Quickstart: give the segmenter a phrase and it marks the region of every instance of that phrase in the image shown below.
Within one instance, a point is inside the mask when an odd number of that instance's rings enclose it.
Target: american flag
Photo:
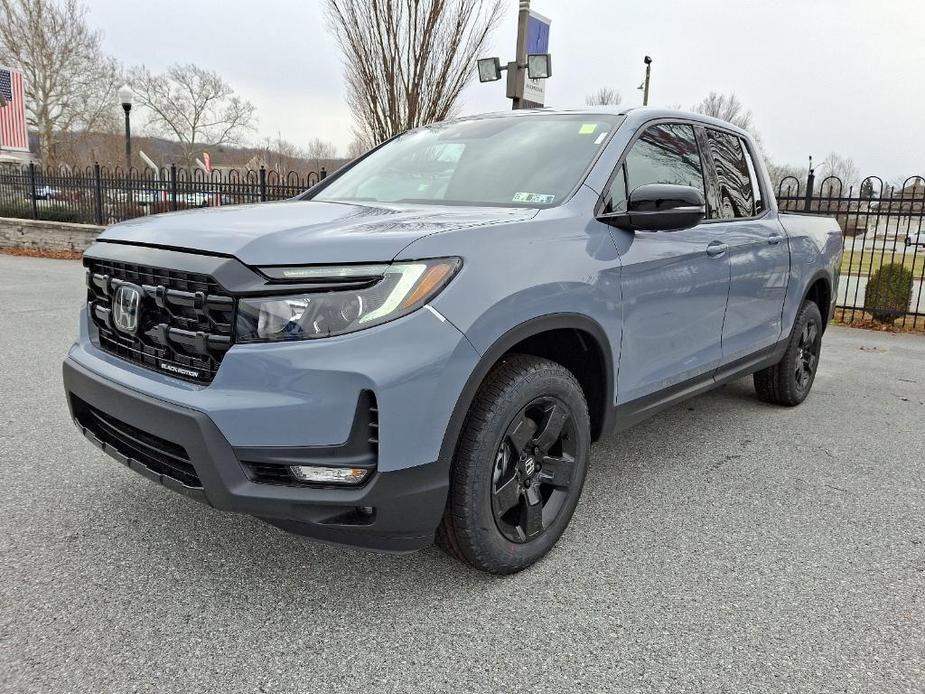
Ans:
[[[25,151],[29,150],[27,129],[25,115],[25,104],[23,78],[21,73],[5,68],[0,68],[0,149],[8,149]]]

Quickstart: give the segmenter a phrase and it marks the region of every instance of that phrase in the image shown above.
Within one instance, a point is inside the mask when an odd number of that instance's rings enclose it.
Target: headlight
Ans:
[[[301,293],[285,296],[239,299],[236,324],[236,342],[313,339],[339,335],[378,325],[405,315],[424,305],[446,285],[462,264],[457,257],[378,265],[295,268],[262,268],[262,272],[272,279],[302,283]],[[305,289],[305,284],[318,284],[318,290]]]

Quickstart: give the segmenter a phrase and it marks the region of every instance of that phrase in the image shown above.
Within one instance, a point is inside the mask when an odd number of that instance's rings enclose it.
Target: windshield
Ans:
[[[544,207],[561,203],[573,190],[619,121],[619,116],[600,114],[543,114],[520,117],[498,117],[434,124],[401,135],[349,169],[311,198],[324,201],[413,203],[435,204]]]

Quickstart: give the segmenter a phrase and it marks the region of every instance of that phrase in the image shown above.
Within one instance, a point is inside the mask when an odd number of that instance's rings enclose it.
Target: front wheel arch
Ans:
[[[602,387],[596,407],[600,407],[600,418],[593,428],[594,441],[612,430],[615,419],[615,373],[610,342],[604,330],[596,321],[582,314],[556,313],[533,318],[518,325],[503,334],[484,352],[475,368],[469,377],[458,398],[445,431],[439,455],[439,460],[448,466],[452,460],[466,417],[480,387],[494,366],[517,345],[544,333],[565,330],[574,330],[589,336],[594,343],[590,346],[598,352],[601,363]]]

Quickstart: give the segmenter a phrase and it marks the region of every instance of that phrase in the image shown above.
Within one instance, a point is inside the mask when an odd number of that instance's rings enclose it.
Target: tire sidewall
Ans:
[[[801,309],[793,331],[788,349],[783,361],[784,375],[787,379],[786,386],[792,393],[795,399],[799,402],[804,401],[812,389],[821,357],[821,344],[823,329],[822,317],[818,307],[814,302],[806,302]],[[800,348],[800,341],[803,330],[811,322],[815,322],[818,329],[815,341],[817,357],[816,363],[805,388],[800,388],[796,380],[795,370]]]
[[[480,433],[480,443],[472,460],[465,461],[474,468],[470,470],[469,483],[476,485],[477,513],[470,515],[475,526],[468,529],[487,555],[507,564],[521,568],[533,563],[551,549],[566,528],[577,505],[586,474],[590,452],[590,426],[586,403],[579,387],[572,377],[560,367],[551,364],[554,368],[537,369],[511,387],[503,390],[495,405],[501,405],[501,410]],[[545,396],[555,397],[565,404],[574,419],[577,439],[575,468],[569,494],[553,523],[535,539],[525,543],[515,543],[506,538],[497,526],[492,507],[493,470],[497,451],[510,424],[523,408],[536,399]]]

